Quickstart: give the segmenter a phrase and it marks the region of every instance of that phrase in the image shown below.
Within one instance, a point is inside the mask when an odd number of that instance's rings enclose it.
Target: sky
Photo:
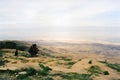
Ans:
[[[0,0],[0,40],[38,40],[42,39],[55,40],[101,40],[107,41],[120,42],[120,0]]]

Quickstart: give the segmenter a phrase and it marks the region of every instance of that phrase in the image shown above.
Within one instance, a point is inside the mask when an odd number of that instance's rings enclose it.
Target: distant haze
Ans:
[[[53,40],[93,40],[98,41],[96,40],[105,41],[116,42],[120,42],[120,0],[1,0],[0,3],[0,40],[38,40],[42,39]]]

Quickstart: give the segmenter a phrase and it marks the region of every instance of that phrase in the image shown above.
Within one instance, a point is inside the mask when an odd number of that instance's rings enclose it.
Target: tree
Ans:
[[[37,56],[39,49],[38,49],[36,44],[32,44],[32,45],[29,50],[29,52],[31,55],[31,57],[33,57]]]
[[[0,41],[0,49],[6,48],[9,49],[16,49],[17,44],[13,41]]]
[[[15,56],[18,56],[18,49],[16,49],[15,54]]]

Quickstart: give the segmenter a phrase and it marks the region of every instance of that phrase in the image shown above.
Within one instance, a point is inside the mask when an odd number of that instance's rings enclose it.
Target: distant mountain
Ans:
[[[32,44],[37,44],[39,48],[42,53],[46,53],[47,55],[54,54],[64,54],[62,53],[66,54],[70,53],[75,54],[81,53],[82,54],[94,54],[108,56],[113,57],[120,56],[120,45],[114,44],[98,43],[100,42],[96,43],[98,42],[82,42],[66,41],[60,41],[50,40],[49,41],[43,40],[41,40],[37,41],[0,41],[0,48],[2,43],[3,44],[4,42],[5,46],[10,47],[12,46],[14,49],[15,47],[10,44],[11,42],[16,44],[19,49],[24,50],[24,49],[28,49],[31,45]]]
[[[51,50],[55,52],[62,53],[79,53],[88,54],[92,53],[100,55],[111,56],[119,56],[120,54],[120,45],[112,44],[100,43],[94,42],[96,43],[92,42],[91,43],[89,42],[83,42],[85,43],[80,42],[76,43],[78,42],[67,42],[53,41],[46,41],[42,40],[40,41],[35,41],[35,44],[36,42],[39,46],[43,46],[50,49]]]

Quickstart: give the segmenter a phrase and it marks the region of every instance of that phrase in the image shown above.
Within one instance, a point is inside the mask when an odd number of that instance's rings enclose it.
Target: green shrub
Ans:
[[[7,69],[6,72],[7,73],[11,75],[18,74],[20,70],[11,70]]]
[[[67,62],[68,67],[67,68],[69,69],[77,62],[73,61],[69,61],[71,62]]]
[[[70,73],[66,74],[70,76],[68,77],[73,80],[75,79],[84,80],[93,80],[89,77],[92,75],[88,74],[84,74],[72,73]]]
[[[71,61],[73,59],[65,58],[64,57],[64,61]]]
[[[20,59],[22,63],[27,63],[29,60],[22,58]]]
[[[26,71],[26,74],[19,74],[17,77],[17,79],[24,80],[32,80],[28,77],[31,76],[32,76],[36,75],[37,71],[33,68],[29,67],[31,68],[28,68],[22,69],[18,72],[22,71]]]
[[[25,52],[19,54],[22,56],[26,57],[30,57],[32,56],[28,53],[23,53]]]
[[[115,63],[115,64],[108,63],[106,59],[105,61],[100,61],[100,62],[105,64],[109,67],[119,72],[120,72],[120,64]]]
[[[7,60],[3,60],[5,59],[1,60],[0,58],[0,66],[6,65],[4,64],[10,61]]]
[[[103,72],[100,68],[99,66],[95,65],[93,66],[91,66],[88,70],[88,71],[91,75],[95,75],[98,76],[98,75],[103,73]]]
[[[73,61],[71,61],[66,64],[68,65],[73,65],[77,62]]]
[[[56,64],[63,65],[64,63],[59,61],[58,60]]]
[[[103,61],[98,61],[101,63],[108,64],[107,60]]]
[[[17,77],[17,79],[24,79],[26,76],[27,75],[19,74]]]
[[[4,60],[0,60],[0,66],[1,66],[5,65],[5,61]]]
[[[87,63],[92,64],[92,60],[91,60]]]
[[[107,66],[119,72],[120,72],[120,64],[112,64],[108,63]]]
[[[92,80],[91,75],[89,74],[84,74],[72,73],[68,73],[58,72],[60,73],[56,73],[51,76],[59,76],[63,78],[63,80],[65,79],[66,80]]]
[[[25,58],[20,58],[17,57],[13,59],[20,60],[21,60],[22,63],[28,63],[26,62],[30,61]]]
[[[31,67],[26,70],[28,76],[31,76],[36,75],[37,71],[33,68],[31,68]]]
[[[17,79],[18,80],[24,80],[29,77],[25,74],[20,74],[16,77]]]
[[[53,70],[47,66],[42,65],[44,64],[39,64],[39,65],[41,69],[42,70],[38,72],[40,76],[41,75],[44,76],[48,75],[49,71]]]
[[[48,77],[44,80],[55,80],[50,77]]]
[[[25,80],[33,80],[31,78],[27,77],[25,78],[23,79]]]
[[[59,60],[69,61],[73,60],[72,59],[64,57],[59,57],[58,56]]]
[[[108,71],[104,71],[103,74],[105,75],[109,75],[109,72]]]

